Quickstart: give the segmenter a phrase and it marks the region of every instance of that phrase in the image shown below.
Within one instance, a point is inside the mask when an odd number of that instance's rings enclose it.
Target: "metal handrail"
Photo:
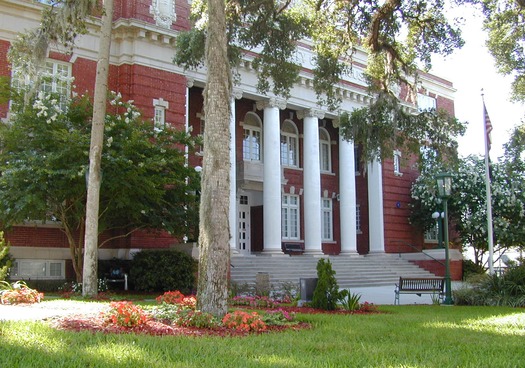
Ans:
[[[445,263],[426,253],[422,250],[411,244],[401,240],[393,240],[394,243],[400,243],[413,249],[417,251],[418,252],[422,253],[426,256],[440,264],[444,266],[445,266]],[[399,257],[401,257],[401,253],[399,250],[398,255],[399,253]]]

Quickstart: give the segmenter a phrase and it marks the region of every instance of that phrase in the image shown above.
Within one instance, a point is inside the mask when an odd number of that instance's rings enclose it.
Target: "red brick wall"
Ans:
[[[422,260],[418,261],[409,261],[428,271],[433,273],[437,276],[444,277],[445,273],[445,266],[435,261],[431,260]],[[454,260],[450,262],[450,269],[451,279],[457,281],[461,281],[463,273],[462,267],[463,263],[462,260]]]
[[[150,0],[137,0],[133,1],[125,0],[116,0],[114,8],[114,20],[121,18],[127,19],[131,18],[150,23],[155,24],[153,17],[150,13],[150,6],[153,2]],[[190,6],[187,1],[175,0],[175,10],[177,19],[172,26],[171,29],[178,30],[189,29],[189,14]]]
[[[144,249],[163,248],[169,248],[170,246],[178,243],[178,241],[166,232],[160,231],[138,231],[133,233],[130,240],[130,248],[140,248]]]
[[[51,227],[22,226],[20,227],[15,227],[10,230],[5,232],[5,237],[11,246],[20,246],[43,247],[70,248],[65,234],[59,228]]]
[[[400,170],[403,176],[394,175],[393,159],[388,159],[383,162],[383,203],[384,219],[385,241],[385,250],[387,253],[394,252],[409,252],[414,251],[407,244],[420,247],[423,241],[422,234],[409,224],[410,209],[409,204],[411,201],[410,191],[412,184],[419,174],[415,168],[416,162],[415,158],[406,153],[402,153]]]

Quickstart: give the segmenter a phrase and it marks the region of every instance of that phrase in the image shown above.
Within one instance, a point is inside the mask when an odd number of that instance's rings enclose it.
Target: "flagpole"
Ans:
[[[485,173],[486,195],[487,217],[487,232],[489,256],[488,262],[489,266],[489,274],[494,275],[493,260],[494,256],[493,233],[492,214],[490,177],[489,154],[491,143],[491,139],[490,134],[492,129],[492,125],[485,106],[483,89],[481,95],[482,96],[483,108],[483,116],[485,139]]]

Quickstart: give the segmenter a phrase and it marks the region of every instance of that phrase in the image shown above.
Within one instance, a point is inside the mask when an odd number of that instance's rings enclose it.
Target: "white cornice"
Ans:
[[[194,71],[186,71],[172,63],[175,52],[174,44],[177,31],[157,26],[144,21],[133,19],[120,19],[114,23],[113,39],[111,50],[111,63],[115,65],[141,65],[187,76],[193,79],[196,86],[203,86],[206,79],[206,68],[201,68]],[[0,17],[2,21],[0,28],[0,39],[12,41],[17,33],[38,26],[41,5],[28,0],[2,0],[3,4],[0,8]],[[301,42],[296,53],[296,59],[302,62],[303,69],[300,73],[299,83],[292,88],[290,97],[287,101],[288,107],[296,109],[319,109],[324,107],[317,105],[317,97],[313,88],[313,76],[312,71],[315,63],[310,42]],[[349,111],[369,104],[373,98],[368,93],[362,67],[354,65],[351,71],[336,87],[336,93],[342,99],[341,110]],[[89,34],[79,36],[74,49],[72,60],[79,57],[96,61],[99,39],[97,35],[99,28],[97,19],[93,19],[88,26]],[[252,66],[253,56],[247,54],[239,69],[239,85],[235,87],[243,91],[243,96],[257,100],[276,96],[263,96],[256,90],[257,78],[256,73]],[[422,87],[434,94],[453,99],[455,89],[442,80],[423,73],[420,77]],[[367,56],[363,49],[357,49],[354,55],[354,61],[365,65]],[[415,111],[413,104],[405,103],[405,108],[409,111]],[[335,112],[329,116],[336,116]]]

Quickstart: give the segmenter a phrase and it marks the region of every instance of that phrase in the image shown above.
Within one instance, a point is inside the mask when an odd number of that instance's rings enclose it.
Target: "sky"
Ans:
[[[459,139],[459,155],[464,156],[471,154],[484,155],[484,132],[482,90],[487,111],[493,126],[492,137],[492,146],[489,157],[494,160],[503,155],[503,145],[508,141],[511,129],[520,124],[521,120],[525,115],[525,105],[510,102],[510,85],[513,78],[498,74],[494,65],[494,60],[485,47],[486,34],[482,29],[482,16],[473,12],[464,16],[466,20],[465,26],[462,30],[465,45],[448,57],[434,58],[431,72],[452,82],[457,91],[455,95],[455,107],[456,117],[461,121],[468,122],[466,134]]]

